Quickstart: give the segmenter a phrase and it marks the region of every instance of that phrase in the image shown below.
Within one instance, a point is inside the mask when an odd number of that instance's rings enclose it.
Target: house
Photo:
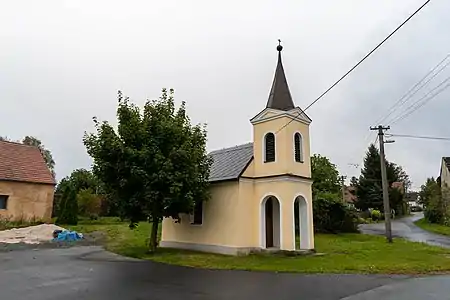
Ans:
[[[440,178],[441,190],[442,188],[443,196],[450,185],[450,157],[443,157],[441,161]]]
[[[392,182],[391,186],[392,188],[396,188],[398,190],[403,194],[405,193],[405,187],[404,182],[400,182],[398,181],[396,182]]]
[[[21,144],[12,142],[0,141],[0,218],[11,220],[41,220],[45,221],[51,219],[55,181],[42,156],[40,150],[36,147]]]
[[[423,208],[423,206],[420,202],[419,204],[419,193],[417,192],[407,192],[405,195],[405,200],[408,205],[410,209],[414,209],[415,210],[418,208]]]
[[[281,58],[282,45],[278,45],[278,60],[271,89],[266,106],[263,110],[250,120],[253,127],[253,142],[237,146],[210,152],[213,162],[210,172],[211,199],[197,205],[191,215],[181,215],[179,220],[168,218],[163,220],[160,246],[235,255],[268,249],[296,250],[296,235],[299,236],[299,249],[313,249],[314,245],[312,204],[309,125],[312,121],[299,107],[295,107],[287,82]],[[296,226],[300,230],[296,234]],[[299,208],[295,213],[294,207]]]
[[[354,207],[354,203],[356,202],[357,198],[355,191],[356,190],[354,186],[344,186],[344,192],[343,196],[344,198],[344,202],[351,207]]]

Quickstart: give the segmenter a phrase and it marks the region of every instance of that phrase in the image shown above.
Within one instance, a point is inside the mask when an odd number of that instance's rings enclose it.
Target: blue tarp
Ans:
[[[71,231],[65,230],[63,231],[58,233],[57,237],[52,240],[55,241],[76,241],[82,239],[83,239],[83,235],[74,231]]]

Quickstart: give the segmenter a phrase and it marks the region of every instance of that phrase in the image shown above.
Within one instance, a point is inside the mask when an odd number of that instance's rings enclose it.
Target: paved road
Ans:
[[[431,233],[420,228],[415,225],[413,221],[423,218],[423,213],[419,213],[412,216],[398,219],[392,221],[392,232],[394,237],[402,237],[412,241],[419,242],[423,242],[431,245],[435,245],[447,248],[450,248],[450,237],[445,236]],[[384,223],[375,223],[373,224],[363,224],[359,227],[362,233],[368,234],[385,235],[385,227]]]
[[[30,299],[37,300],[108,300],[181,299],[185,300],[198,299],[231,299],[235,300],[246,299],[275,299],[279,300],[292,299],[340,299],[376,288],[409,281],[406,277],[350,275],[310,275],[236,271],[224,271],[204,270],[173,266],[144,261],[127,259],[107,252],[98,247],[86,246],[61,249],[19,250],[0,253],[0,300]],[[358,297],[348,299],[367,299]]]

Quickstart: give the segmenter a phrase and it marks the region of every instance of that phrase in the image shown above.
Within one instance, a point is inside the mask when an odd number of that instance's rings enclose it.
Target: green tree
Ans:
[[[364,165],[361,171],[361,174],[357,183],[356,188],[357,201],[356,201],[355,206],[360,209],[365,210],[372,208],[383,211],[383,201],[381,173],[380,158],[380,153],[373,143],[369,147],[364,160]],[[409,177],[401,167],[392,162],[386,161],[386,170],[389,187],[395,182],[402,182],[406,185],[411,185]],[[394,191],[390,188],[393,195],[390,199],[390,204],[392,208],[397,207],[397,208],[402,207],[403,198],[403,194]]]
[[[91,189],[94,193],[100,189],[100,182],[90,170],[82,169],[77,169],[73,171],[70,175],[64,178],[66,180],[61,180],[56,189],[56,193],[61,193],[61,192],[65,185],[70,183],[78,194],[82,189]]]
[[[157,234],[158,226],[163,217],[179,218],[179,213],[188,213],[192,211],[196,203],[207,200],[209,196],[208,181],[210,167],[212,162],[206,151],[206,128],[200,125],[192,126],[187,115],[184,101],[177,110],[174,101],[174,92],[163,89],[161,97],[157,100],[147,101],[142,111],[119,92],[117,115],[118,121],[117,132],[107,121],[99,122],[94,118],[97,133],[85,134],[84,143],[94,162],[93,170],[96,176],[101,179],[109,193],[113,193],[118,201],[121,216],[130,220],[130,228],[136,226],[138,221],[147,220],[153,224],[149,241],[149,249],[152,253],[157,247]]]
[[[339,195],[341,192],[341,185],[338,171],[335,165],[326,157],[318,154],[314,154],[311,158],[311,162],[312,176],[313,182],[312,189],[313,199],[316,199],[319,195],[328,194]]]
[[[447,215],[446,207],[442,197],[441,192],[440,182],[432,177],[431,178],[427,178],[426,182],[421,187],[419,194],[419,202],[425,206],[424,215],[428,222],[433,223],[444,223]]]
[[[56,224],[72,225],[76,225],[78,221],[78,211],[77,194],[74,187],[70,184],[64,184],[62,190],[61,200],[60,204],[58,217],[56,221]]]
[[[101,204],[102,200],[100,195],[95,194],[91,189],[82,189],[77,193],[78,213],[79,215],[87,217],[98,217],[100,213],[101,209]]]
[[[38,147],[47,165],[53,176],[54,178],[55,176],[55,162],[50,151],[51,150],[46,149],[40,140],[35,137],[31,136],[26,136],[22,141],[23,144],[32,146],[37,147]]]

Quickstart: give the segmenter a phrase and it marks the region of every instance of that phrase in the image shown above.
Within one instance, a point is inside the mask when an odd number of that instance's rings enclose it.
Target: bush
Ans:
[[[424,216],[426,220],[430,223],[434,223],[441,224],[444,222],[444,216],[442,213],[441,209],[439,209],[433,205],[429,205],[424,211]]]
[[[382,215],[380,211],[378,210],[374,210],[376,209],[372,210],[370,214],[373,221],[377,221],[381,219]]]
[[[88,217],[91,218],[99,215],[101,211],[101,207],[102,201],[100,196],[95,194],[89,189],[84,189],[77,193],[78,212],[80,216]]]
[[[77,225],[78,221],[78,210],[77,197],[75,189],[71,185],[67,185],[62,192],[61,201],[59,206],[58,217],[55,223],[57,224],[72,225]]]
[[[318,198],[313,201],[313,213],[314,227],[316,232],[332,233],[347,232],[357,232],[358,217],[355,209],[350,208],[338,200],[326,199],[322,198]]]

